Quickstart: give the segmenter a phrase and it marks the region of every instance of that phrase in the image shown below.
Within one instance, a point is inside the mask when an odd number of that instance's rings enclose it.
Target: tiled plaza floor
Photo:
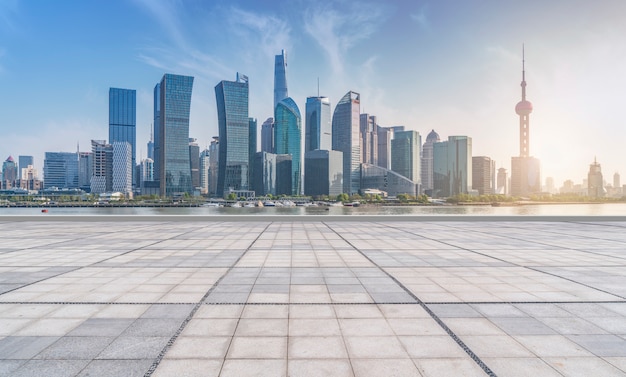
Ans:
[[[626,222],[554,222],[518,221],[503,222],[315,221],[245,220],[225,222],[213,221],[31,221],[13,222],[6,218],[0,219],[0,376],[416,376],[626,376]]]

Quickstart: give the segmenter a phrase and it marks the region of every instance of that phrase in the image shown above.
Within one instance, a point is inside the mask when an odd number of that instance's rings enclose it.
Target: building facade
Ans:
[[[262,124],[261,129],[261,151],[269,153],[274,153],[274,120],[271,116],[270,118],[266,119],[264,123]]]
[[[421,137],[417,131],[410,130],[408,131],[403,131],[395,132],[394,138],[391,142],[392,150],[391,170],[405,177],[414,182],[419,184],[421,178],[420,175],[420,159]]]
[[[136,90],[115,88],[109,88],[109,143],[122,142],[126,142],[130,144],[131,148],[131,164],[133,172],[136,164]],[[132,183],[135,184],[136,177],[133,176]]]
[[[91,178],[93,174],[93,156],[91,152],[79,152],[79,189],[86,191],[90,191],[91,182]]]
[[[422,148],[421,161],[421,178],[422,192],[428,195],[432,195],[432,191],[434,187],[433,178],[433,146],[435,142],[440,142],[440,138],[438,134],[433,129],[427,136]]]
[[[360,133],[360,97],[359,93],[350,91],[338,102],[333,113],[332,124],[332,150],[342,151],[343,155],[343,192],[350,194],[354,194],[359,192],[361,180],[360,167],[361,162]]]
[[[30,165],[30,166],[34,166],[34,160],[33,156],[29,156],[22,155],[18,156],[18,179],[27,179],[20,175],[21,169],[26,168]]]
[[[379,166],[368,164],[361,164],[361,186],[363,190],[373,189],[382,191],[391,196],[396,196],[399,194],[407,194],[413,196],[417,196],[419,193],[419,188],[418,184],[407,178],[391,170],[383,168]]]
[[[335,197],[343,192],[343,153],[338,151],[317,149],[305,153],[305,174],[304,193],[308,196],[326,196]]]
[[[274,83],[274,110],[279,102],[288,97],[287,78],[287,57],[285,51],[286,50],[282,50],[280,55],[275,56]]]
[[[276,154],[288,154],[292,156],[291,163],[292,170],[291,175],[291,186],[292,190],[290,195],[302,195],[302,147],[301,145],[302,137],[301,114],[295,102],[289,97],[280,101],[275,108],[275,124],[274,128],[275,132],[275,150]]]
[[[594,158],[594,163],[590,164],[587,181],[588,187],[588,197],[599,198],[605,196],[605,192],[603,180],[603,176],[601,170],[601,166]]]
[[[16,185],[16,181],[20,180],[19,179],[18,170],[18,164],[14,160],[12,156],[10,156],[3,162],[2,169],[2,177],[3,182],[2,187],[6,189],[14,188]]]
[[[489,195],[495,193],[495,187],[493,186],[495,174],[495,161],[486,156],[472,156],[472,189],[477,190],[480,195]]]
[[[61,189],[74,189],[78,188],[78,156],[76,152],[45,152],[44,165],[44,189],[48,189],[54,187]]]
[[[257,119],[250,117],[248,122],[249,126],[248,130],[249,130],[248,136],[249,142],[248,146],[248,150],[249,164],[248,162],[249,170],[249,178],[248,176],[249,184],[249,188],[253,187],[253,183],[252,181],[254,177],[254,167],[253,163],[254,161],[254,157],[257,151]]]
[[[321,97],[307,97],[306,106],[305,137],[305,152],[319,149],[324,150],[332,150],[332,130],[331,117],[330,100],[326,97]]]
[[[160,103],[159,126],[159,136],[158,140],[159,146],[157,162],[158,178],[161,196],[170,197],[192,192],[192,185],[190,169],[189,148],[189,122],[191,98],[194,78],[190,76],[185,76],[170,74],[165,74],[160,83]],[[155,154],[157,148],[155,143]]]
[[[378,126],[376,117],[368,114],[360,114],[360,126],[361,148],[361,162],[376,165],[378,165]]]
[[[132,151],[132,147],[130,143],[116,141],[111,144],[112,154],[112,163],[111,180],[112,184],[111,189],[112,192],[120,192],[127,196],[132,196],[133,188],[132,182],[133,178]]]
[[[248,111],[249,89],[247,77],[238,73],[235,81],[221,81],[215,88],[218,118],[219,140],[219,160],[217,190],[216,195],[222,197],[229,189],[238,190],[249,190],[249,120]]]
[[[189,152],[190,166],[190,170],[192,189],[195,190],[200,188],[200,149],[196,138],[189,138]]]
[[[154,121],[153,126],[153,135],[154,139],[153,152],[154,168],[154,172],[155,182],[159,182],[160,178],[160,165],[161,143],[160,137],[161,133],[160,131],[161,125],[161,84],[160,82],[155,85],[153,96],[153,107],[154,111],[153,118]]]
[[[217,196],[218,179],[219,161],[219,137],[214,137],[209,146],[209,173],[208,177],[209,181],[209,196],[213,197]]]
[[[209,192],[209,184],[210,154],[209,149],[204,149],[200,154],[199,164],[200,182],[200,193],[203,195],[207,195]]]
[[[391,168],[391,141],[394,136],[394,132],[393,128],[379,126],[377,140],[378,138],[378,147],[377,145],[378,153],[378,166],[390,170]]]

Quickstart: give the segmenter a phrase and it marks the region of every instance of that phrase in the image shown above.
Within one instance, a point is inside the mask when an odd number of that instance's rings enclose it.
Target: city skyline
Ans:
[[[262,120],[272,116],[274,57],[284,49],[289,56],[289,93],[300,109],[304,109],[306,98],[317,94],[329,97],[332,112],[343,94],[350,90],[361,94],[361,112],[376,115],[381,126],[402,125],[425,136],[432,128],[443,137],[465,134],[473,138],[473,154],[489,156],[510,172],[511,157],[518,155],[518,120],[513,107],[518,101],[522,42],[526,47],[527,96],[534,103],[530,154],[541,159],[542,180],[553,176],[558,188],[566,178],[581,182],[594,155],[602,163],[605,174],[626,173],[620,148],[626,134],[618,118],[621,88],[626,85],[626,78],[618,68],[626,64],[626,50],[622,45],[624,4],[609,0],[600,7],[581,2],[554,1],[549,4],[529,0],[523,8],[502,4],[403,3],[360,3],[359,7],[341,2],[313,6],[302,2],[267,4],[248,2],[180,3],[139,1],[98,4],[71,2],[56,4],[13,1],[0,4],[0,104],[4,119],[1,125],[0,151],[3,161],[7,156],[34,155],[36,168],[42,173],[44,152],[71,152],[79,142],[82,151],[89,151],[90,139],[105,139],[108,131],[107,106],[109,87],[137,89],[137,159],[147,156],[146,146],[153,121],[152,87],[165,72],[196,77],[192,100],[189,130],[203,150],[218,133],[213,86],[240,71],[250,77],[250,116]],[[114,21],[121,27],[103,32],[103,25]]]

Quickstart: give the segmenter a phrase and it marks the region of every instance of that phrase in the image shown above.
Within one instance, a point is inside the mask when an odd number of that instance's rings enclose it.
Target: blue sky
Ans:
[[[542,177],[553,176],[558,187],[566,178],[581,183],[595,155],[601,164],[606,181],[612,182],[613,173],[620,172],[626,184],[626,128],[622,112],[626,82],[626,2],[621,0],[585,1],[578,0],[526,1],[342,1],[176,1],[136,0],[88,1],[0,0],[0,160],[12,155],[33,155],[42,176],[44,151],[75,151],[78,142],[82,151],[90,150],[90,140],[108,138],[108,88],[113,87],[137,89],[137,154],[145,156],[152,120],[152,90],[165,72],[195,76],[191,110],[190,133],[204,147],[217,132],[214,87],[220,80],[234,80],[237,70],[250,77],[250,115],[259,119],[259,124],[272,115],[274,55],[287,50],[289,92],[303,112],[306,96],[317,95],[317,77],[320,81],[320,94],[330,97],[332,108],[349,89],[361,93],[362,112],[377,115],[382,126],[401,125],[419,131],[423,138],[434,128],[443,139],[455,134],[472,136],[474,155],[488,155],[497,161],[497,166],[510,169],[510,157],[519,154],[519,123],[513,107],[520,99],[522,42],[526,47],[527,94],[534,107],[530,122],[531,154],[542,160]]]

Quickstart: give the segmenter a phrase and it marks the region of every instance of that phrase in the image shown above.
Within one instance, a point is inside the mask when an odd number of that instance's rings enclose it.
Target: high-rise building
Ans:
[[[18,165],[14,160],[12,156],[9,156],[3,164],[2,168],[3,178],[3,183],[2,187],[7,188],[11,188],[15,187],[16,181],[19,179],[18,174]]]
[[[447,141],[433,143],[433,197],[446,197],[469,193],[472,182],[472,138],[465,136],[449,136]]]
[[[420,183],[420,162],[421,135],[416,131],[410,130],[408,131],[400,131],[394,133],[394,138],[391,142],[392,152],[391,170],[405,177],[418,184]]]
[[[120,192],[126,195],[132,195],[133,190],[132,185],[133,174],[132,155],[132,147],[130,143],[117,141],[111,144],[112,154],[112,175],[111,180],[112,184],[111,191],[116,192]]]
[[[190,106],[194,77],[169,74],[165,74],[160,83],[160,103],[158,149],[158,170],[161,196],[170,197],[187,193],[192,193],[189,152],[189,128]],[[155,145],[155,153],[157,153],[157,145]]]
[[[249,170],[249,175],[248,179],[249,183],[249,187],[253,187],[252,181],[254,177],[254,157],[257,151],[257,119],[250,117],[249,120],[249,126],[248,130],[249,130],[248,138],[249,142],[248,147],[248,151],[249,163],[248,162]]]
[[[377,138],[378,140],[378,163],[377,165],[385,169],[390,170],[391,168],[391,140],[393,139],[394,133],[393,128],[387,127],[380,127],[379,125]]]
[[[34,160],[33,156],[29,156],[22,155],[18,156],[18,179],[27,179],[20,175],[21,169],[26,168],[30,165],[34,166]]]
[[[324,150],[332,150],[332,130],[331,117],[330,100],[326,97],[316,97],[307,97],[306,106],[305,135],[305,152],[319,149]]]
[[[377,118],[368,114],[360,114],[360,126],[361,148],[361,162],[376,165],[378,165],[378,129]]]
[[[440,142],[440,138],[438,134],[433,130],[426,136],[426,141],[423,145],[422,149],[421,170],[421,176],[422,192],[428,194],[426,195],[431,195],[434,187],[433,180],[433,146],[435,142]]]
[[[255,153],[253,164],[254,164],[253,172],[254,176],[252,180],[252,188],[255,192],[256,196],[265,196],[269,194],[276,195],[276,159],[277,155],[275,154],[262,151]]]
[[[147,158],[154,160],[154,149],[153,130],[151,126],[150,139],[147,144]]]
[[[79,167],[78,165],[79,173],[79,188],[85,191],[90,191],[91,183],[91,178],[93,174],[93,154],[90,152],[79,152]]]
[[[286,50],[282,50],[280,55],[275,56],[274,83],[274,110],[279,102],[288,97],[287,78],[287,57],[285,51]]]
[[[109,143],[122,142],[128,142],[131,147],[132,167],[131,176],[136,164],[136,90],[113,88],[109,88]],[[135,184],[135,177],[132,177],[132,184]]]
[[[200,154],[199,164],[200,182],[200,193],[203,195],[207,195],[209,191],[209,172],[210,154],[209,149],[204,149]]]
[[[219,160],[219,137],[214,137],[209,146],[209,187],[209,196],[213,197],[217,195],[218,180]]]
[[[302,194],[302,151],[301,142],[302,138],[301,115],[296,103],[289,97],[280,101],[275,108],[275,124],[274,128],[275,132],[275,148],[276,154],[288,154],[292,156],[291,165],[292,169],[291,176],[291,186],[292,190],[291,195],[298,195]]]
[[[274,153],[274,120],[271,116],[262,124],[261,129],[261,151],[269,153]]]
[[[511,168],[511,185],[510,190],[512,196],[524,196],[541,191],[540,164],[538,159],[530,156],[529,143],[529,116],[533,109],[532,104],[526,98],[525,63],[523,52],[522,67],[522,80],[521,84],[522,90],[522,100],[516,104],[515,111],[519,115],[520,127],[520,153],[519,157],[512,157]]]
[[[335,197],[343,192],[343,153],[339,151],[315,149],[305,153],[305,175],[304,194],[310,196],[326,196]]]
[[[44,188],[47,189],[54,187],[61,189],[69,189],[78,188],[78,156],[76,152],[45,152],[44,165]]]
[[[248,109],[249,89],[247,76],[237,73],[236,81],[221,81],[215,88],[218,118],[219,138],[219,160],[217,190],[217,196],[224,196],[231,188],[235,190],[249,190],[248,178],[249,160],[249,122]]]
[[[507,172],[505,168],[499,168],[497,174],[497,186],[496,193],[499,194],[504,195],[508,194],[507,189],[507,180],[508,182]]]
[[[352,194],[358,193],[360,186],[360,163],[361,158],[360,141],[360,97],[359,93],[350,91],[338,102],[333,113],[332,124],[332,149],[343,152],[343,190],[345,193]]]
[[[141,177],[140,175],[141,186],[143,187],[144,182],[150,182],[154,181],[154,161],[150,158],[145,158],[141,163]]]
[[[601,166],[594,157],[594,162],[590,165],[589,169],[587,182],[588,186],[588,196],[592,197],[597,198],[605,196],[605,192],[602,173],[601,170]]]
[[[111,192],[113,189],[113,148],[103,140],[91,140],[92,150],[92,176],[90,182],[90,189],[92,193],[100,193]]]
[[[190,167],[190,171],[192,186],[194,190],[200,187],[200,149],[197,143],[197,139],[193,138],[189,138],[189,151]]]
[[[392,196],[396,196],[399,194],[408,194],[412,196],[418,195],[418,184],[411,180],[391,170],[379,166],[363,163],[365,164],[361,164],[361,184],[362,190],[378,190]]]
[[[292,177],[293,172],[292,163],[292,155],[288,154],[276,154],[276,190],[275,195],[292,195],[293,190],[292,186],[293,182]]]
[[[495,171],[495,162],[490,157],[484,156],[472,156],[472,188],[478,191],[479,195],[486,195],[493,194],[495,190],[493,186]]]
[[[620,174],[617,172],[615,172],[613,176],[613,187],[616,188],[621,188],[620,178]]]
[[[154,170],[154,181],[160,181],[160,166],[161,142],[160,138],[161,132],[160,133],[161,121],[161,84],[160,82],[155,85],[153,96],[153,108],[154,112],[153,117],[154,121],[153,126],[153,131],[154,141],[153,150]]]

